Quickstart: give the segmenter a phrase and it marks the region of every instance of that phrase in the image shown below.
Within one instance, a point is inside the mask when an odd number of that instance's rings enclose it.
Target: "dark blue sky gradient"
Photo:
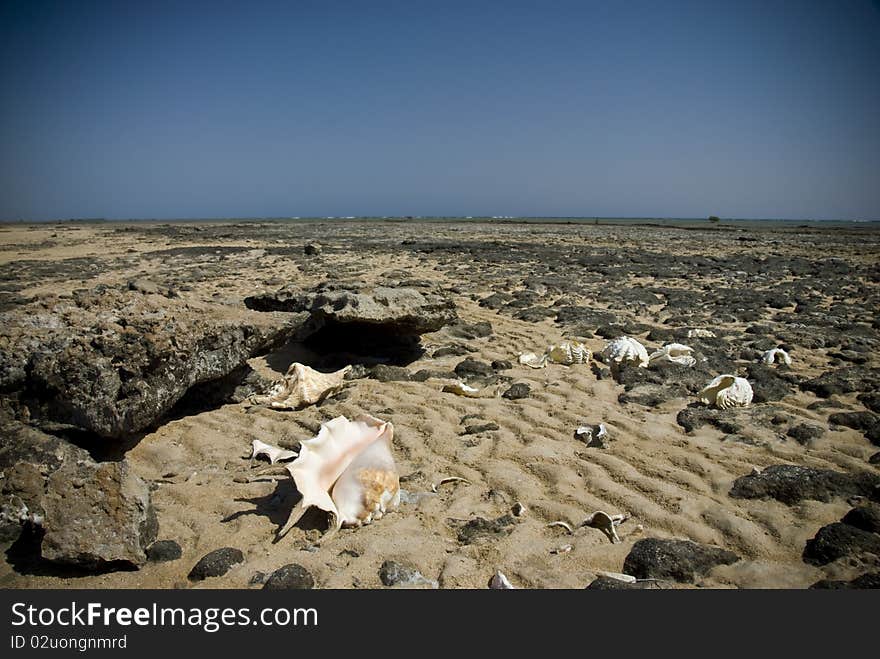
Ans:
[[[427,2],[49,2],[1,0],[0,21],[0,219],[397,215],[514,215],[880,219],[880,8],[869,0],[783,1]]]

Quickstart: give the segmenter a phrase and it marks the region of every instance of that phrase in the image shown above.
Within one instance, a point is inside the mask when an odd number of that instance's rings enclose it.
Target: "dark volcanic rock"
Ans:
[[[398,586],[417,586],[428,585],[435,589],[439,586],[436,581],[428,579],[423,575],[413,566],[386,559],[380,567],[379,572],[379,576],[382,584],[389,587]]]
[[[193,581],[200,581],[210,577],[216,577],[224,575],[235,565],[244,562],[244,556],[240,549],[229,547],[225,547],[210,552],[201,558],[190,572],[188,578]]]
[[[226,376],[252,356],[292,334],[297,324],[292,317],[282,322],[272,316],[239,312],[213,305],[197,307],[179,300],[102,287],[89,291],[79,291],[69,299],[48,298],[0,315],[0,389],[27,406],[35,422],[68,424],[108,438],[123,438],[157,423],[194,385]]]
[[[787,435],[796,440],[799,444],[805,445],[820,438],[825,432],[823,428],[812,424],[802,423],[789,428]]]
[[[484,432],[499,430],[499,426],[493,422],[488,423],[469,425],[465,427],[461,434],[465,435],[478,434]]]
[[[834,413],[829,416],[829,423],[846,427],[862,431],[867,439],[868,439],[874,444],[880,446],[880,416],[871,412],[864,411],[862,412],[846,412]]]
[[[866,573],[850,581],[830,580],[824,580],[817,582],[810,586],[811,589],[880,589],[880,572],[874,572],[870,573]]]
[[[530,386],[526,383],[515,383],[508,388],[505,392],[502,393],[502,397],[511,400],[516,400],[530,397],[531,390]]]
[[[801,388],[805,390],[810,391],[823,398],[851,392],[873,392],[880,388],[880,369],[860,366],[853,366],[826,372],[816,378],[801,383]]]
[[[438,289],[426,291],[405,287],[372,287],[360,284],[326,282],[309,291],[285,288],[276,292],[244,298],[246,306],[257,311],[301,311],[310,313],[310,323],[306,333],[314,333],[329,323],[347,325],[370,325],[394,334],[421,334],[438,330],[457,319],[454,303],[441,294]]]
[[[513,368],[513,363],[508,360],[493,360],[491,364],[493,370],[497,371],[500,370],[508,370]]]
[[[807,542],[803,554],[803,561],[815,565],[825,565],[843,557],[864,552],[872,553],[880,556],[880,535],[868,532],[841,522],[837,522],[823,527],[818,531],[815,537]]]
[[[826,502],[836,497],[846,497],[856,495],[876,498],[880,497],[880,476],[866,472],[849,474],[827,470],[823,470],[784,464],[769,466],[758,474],[746,475],[736,479],[729,493],[731,497],[749,499],[772,498],[789,505],[808,499]]]
[[[471,324],[462,322],[458,322],[446,328],[446,332],[451,336],[458,338],[469,340],[490,336],[493,330],[491,324],[486,321],[476,322]]]
[[[279,568],[272,573],[264,583],[263,590],[281,590],[304,589],[314,589],[314,579],[307,569],[297,563],[292,563]]]
[[[598,577],[587,586],[586,589],[593,590],[619,590],[642,589],[645,587],[645,583],[635,582],[629,582],[603,575]]]
[[[866,407],[873,412],[880,414],[880,393],[864,393],[857,396],[857,399]]]
[[[475,351],[475,349],[465,345],[459,344],[451,344],[453,345],[442,346],[438,348],[432,353],[432,357],[437,358],[448,356],[462,356]]]
[[[790,394],[793,390],[791,373],[787,373],[787,367],[772,367],[762,363],[757,363],[747,366],[747,377],[753,389],[753,400],[755,404],[779,400]]]
[[[494,371],[490,364],[468,357],[464,360],[455,366],[455,373],[460,377],[465,379],[475,377],[490,377],[494,375]]]
[[[303,249],[303,253],[309,256],[318,255],[321,253],[322,249],[321,245],[317,243],[307,243]]]
[[[880,505],[876,504],[869,504],[853,508],[842,518],[841,522],[868,532],[876,533],[880,534]]]
[[[182,550],[179,544],[173,540],[160,540],[155,542],[147,548],[146,553],[147,559],[151,562],[166,562],[178,559],[182,557]]]
[[[458,531],[458,541],[464,544],[470,544],[481,539],[496,537],[511,534],[516,519],[510,515],[505,515],[498,518],[490,520],[480,517],[478,517],[465,523]]]
[[[713,568],[719,565],[729,565],[739,560],[739,556],[731,552],[714,546],[704,545],[685,540],[668,540],[648,538],[636,542],[624,563],[623,572],[641,579],[669,579],[680,582],[693,582],[697,576],[704,576]]]
[[[369,377],[382,382],[405,381],[409,381],[413,379],[412,373],[406,368],[397,366],[391,366],[383,364],[379,364],[369,368]]]

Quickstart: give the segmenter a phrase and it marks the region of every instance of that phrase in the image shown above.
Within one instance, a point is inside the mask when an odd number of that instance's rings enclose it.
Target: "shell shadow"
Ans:
[[[223,524],[247,515],[258,515],[264,517],[277,526],[277,531],[284,527],[292,511],[302,498],[291,479],[284,479],[275,483],[275,489],[267,495],[250,498],[236,498],[235,501],[252,504],[253,508],[239,511],[231,514],[221,520]],[[309,509],[298,522],[295,526],[305,531],[314,530],[326,531],[329,526],[328,514],[318,509]],[[275,537],[273,544],[280,540]]]

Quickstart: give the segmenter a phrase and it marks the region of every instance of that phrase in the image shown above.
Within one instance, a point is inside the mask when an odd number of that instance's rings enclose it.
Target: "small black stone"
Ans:
[[[311,574],[303,566],[293,563],[281,567],[274,571],[264,583],[263,590],[272,590],[310,589],[314,588],[314,580]]]
[[[807,541],[802,557],[805,562],[815,565],[825,565],[846,556],[862,552],[867,552],[880,555],[880,535],[868,532],[841,522],[835,522],[821,528],[813,539]]]
[[[513,364],[508,360],[495,360],[490,364],[494,370],[508,370],[512,368]]]
[[[322,249],[321,245],[314,243],[309,243],[304,246],[303,251],[304,255],[317,255],[321,253]]]
[[[880,572],[874,572],[872,573],[866,573],[850,581],[834,580],[822,580],[810,586],[811,589],[880,589]]]
[[[818,426],[810,424],[803,423],[792,427],[787,431],[787,435],[799,443],[805,445],[821,437],[824,433],[824,429]]]
[[[182,555],[182,550],[179,544],[173,540],[160,540],[155,542],[146,549],[146,553],[147,557],[150,562],[165,562],[179,559]]]
[[[502,394],[502,397],[511,400],[516,400],[530,397],[531,392],[530,387],[527,383],[515,383]]]
[[[680,582],[693,582],[696,577],[705,575],[713,568],[719,565],[728,565],[738,561],[740,557],[733,553],[718,547],[703,545],[687,540],[666,540],[654,538],[648,538],[636,542],[624,563],[623,572],[641,579],[657,578],[674,580]]]
[[[192,569],[187,577],[193,581],[200,581],[206,578],[221,576],[227,573],[233,565],[244,562],[244,556],[241,550],[235,548],[227,547],[212,551],[202,557]]]
[[[876,533],[880,534],[880,505],[874,504],[868,504],[853,508],[842,518],[841,522],[868,532]]]
[[[478,434],[483,432],[499,430],[499,426],[493,422],[488,423],[469,425],[465,427],[463,432],[461,434],[465,435]]]

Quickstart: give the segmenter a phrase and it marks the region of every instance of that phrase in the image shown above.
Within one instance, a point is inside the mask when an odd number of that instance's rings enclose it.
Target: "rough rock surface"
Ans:
[[[45,513],[42,558],[52,561],[89,567],[110,564],[120,561],[140,566],[147,561],[145,549],[155,538],[158,530],[157,517],[151,504],[148,485],[132,472],[125,461],[97,463],[87,460],[67,461],[48,478],[46,493],[42,500]]]
[[[130,471],[127,462],[95,462],[88,453],[64,440],[12,421],[6,421],[0,428],[4,441],[0,447],[0,509],[4,518],[3,535],[8,541],[19,537],[23,523],[43,529],[41,556],[47,560],[88,568],[103,568],[112,564],[125,563],[138,566],[147,561],[145,549],[155,538],[158,526],[147,483]]]
[[[811,589],[880,589],[880,572],[868,572],[850,581],[834,580],[822,580],[810,586]]]
[[[265,582],[263,588],[265,590],[281,590],[304,589],[311,589],[315,587],[314,579],[309,571],[301,565],[295,563],[291,563],[279,568],[272,573]]]
[[[423,575],[413,566],[395,561],[385,560],[381,566],[378,573],[382,584],[389,587],[396,586],[430,586],[433,588],[438,588],[438,582],[427,578]]]
[[[289,319],[283,321],[261,314],[237,311],[217,305],[191,305],[178,299],[100,286],[89,291],[82,290],[67,298],[45,298],[0,315],[0,389],[20,406],[26,406],[33,421],[67,424],[109,438],[122,438],[149,427],[167,413],[194,385],[226,376],[249,358],[291,334],[298,324]]]
[[[329,323],[346,324],[363,324],[384,327],[387,331],[399,334],[421,334],[438,330],[457,319],[454,303],[435,289],[425,291],[410,287],[399,287],[369,286],[353,283],[336,283],[326,282],[309,291],[285,288],[275,292],[247,297],[244,303],[251,309],[259,311],[289,311],[308,312],[310,316],[310,332],[317,331]]]
[[[869,504],[852,508],[841,520],[841,522],[868,532],[876,533],[880,534],[880,505],[876,504]]]
[[[639,579],[668,579],[680,582],[693,582],[696,577],[706,575],[710,570],[719,565],[728,565],[738,561],[740,557],[731,552],[717,547],[699,544],[688,540],[673,540],[648,538],[636,542],[623,564],[623,572]]]
[[[789,505],[793,504],[805,499],[811,499],[826,502],[836,497],[844,497],[856,495],[877,498],[880,494],[880,476],[866,472],[849,474],[827,470],[823,470],[793,465],[782,464],[768,467],[758,474],[749,474],[736,479],[730,491],[730,497],[749,499],[772,498]]]
[[[816,565],[825,565],[845,556],[866,552],[880,556],[880,535],[871,533],[842,522],[837,522],[821,527],[813,539],[807,541],[803,554],[803,560],[808,563]]]
[[[229,547],[225,547],[210,552],[201,558],[192,569],[187,577],[193,581],[200,581],[206,578],[221,576],[225,574],[235,565],[244,562],[244,556],[240,549]]]

